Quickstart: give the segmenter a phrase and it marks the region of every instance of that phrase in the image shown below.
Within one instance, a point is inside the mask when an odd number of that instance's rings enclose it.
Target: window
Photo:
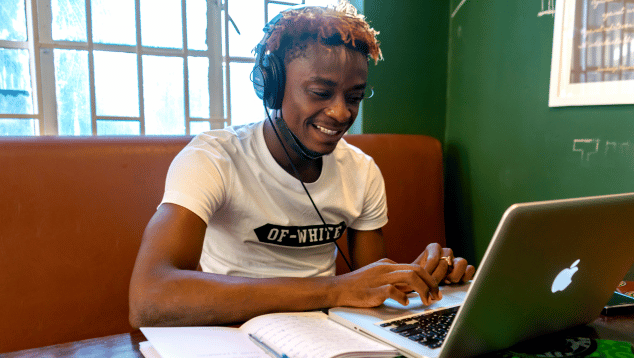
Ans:
[[[263,36],[262,26],[281,10],[295,4],[326,5],[338,2],[334,0],[81,0],[0,0],[0,135],[174,135],[195,134],[205,130],[261,120],[265,114],[261,102],[254,93],[250,79],[254,56],[251,51]]]

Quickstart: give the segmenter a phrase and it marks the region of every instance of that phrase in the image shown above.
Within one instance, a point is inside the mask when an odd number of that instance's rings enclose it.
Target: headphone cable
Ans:
[[[273,129],[276,136],[282,147],[291,166],[294,173],[297,177],[308,197],[311,203],[318,215],[322,222],[325,226],[327,225],[325,221],[317,207],[303,181],[301,176],[293,163],[289,153],[276,128],[272,120],[268,109],[265,104],[264,108],[269,121]],[[351,265],[341,250],[335,239],[333,242],[337,248],[342,257],[351,273],[353,270]],[[280,111],[281,114],[281,108]],[[283,121],[283,115],[282,118]]]

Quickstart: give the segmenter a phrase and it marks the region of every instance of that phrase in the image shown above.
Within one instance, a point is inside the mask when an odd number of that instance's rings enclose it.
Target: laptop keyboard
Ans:
[[[460,306],[451,307],[432,312],[428,312],[413,316],[382,322],[380,326],[414,341],[433,349],[441,346]]]

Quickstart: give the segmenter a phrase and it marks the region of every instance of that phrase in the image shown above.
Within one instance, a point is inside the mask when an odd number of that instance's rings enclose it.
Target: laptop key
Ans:
[[[392,321],[382,323],[380,326],[420,344],[433,349],[441,346],[454,319],[459,307],[454,307],[447,309],[430,313],[425,313],[418,316]]]
[[[404,326],[397,327],[390,329],[392,331],[396,333],[399,333],[405,331],[411,330],[411,329],[419,327],[419,325],[415,323],[414,324],[402,325]]]

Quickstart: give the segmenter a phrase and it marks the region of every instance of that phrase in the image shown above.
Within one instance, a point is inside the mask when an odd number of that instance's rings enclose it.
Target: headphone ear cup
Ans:
[[[263,63],[262,70],[264,81],[264,89],[263,98],[268,108],[275,109],[281,109],[285,86],[285,69],[283,64],[275,54],[269,53],[263,58],[262,65]]]
[[[258,98],[263,99],[265,95],[266,81],[266,77],[265,70],[260,62],[256,60],[256,63],[253,69],[252,74],[252,80],[255,92]]]

